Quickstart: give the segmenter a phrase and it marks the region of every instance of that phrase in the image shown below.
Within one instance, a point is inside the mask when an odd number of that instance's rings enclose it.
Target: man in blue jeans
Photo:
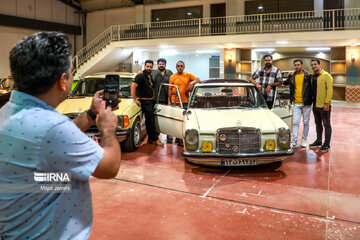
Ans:
[[[298,148],[298,135],[301,116],[303,116],[303,130],[301,144],[301,148],[306,148],[307,144],[307,138],[309,130],[309,125],[311,110],[312,99],[311,92],[311,85],[310,83],[311,75],[303,69],[303,64],[302,60],[294,60],[293,62],[295,71],[289,73],[287,80],[282,83],[285,85],[290,85],[290,102],[294,103],[293,120],[293,137],[291,145],[292,148]]]

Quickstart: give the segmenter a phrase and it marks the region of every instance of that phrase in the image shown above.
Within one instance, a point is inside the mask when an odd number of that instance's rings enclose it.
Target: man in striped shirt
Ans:
[[[275,91],[276,87],[282,85],[282,80],[281,71],[276,67],[272,65],[273,61],[273,59],[271,55],[265,55],[263,58],[266,66],[258,68],[252,76],[249,81],[254,84],[263,95],[270,110],[273,107]],[[259,78],[259,83],[254,80],[258,78]]]

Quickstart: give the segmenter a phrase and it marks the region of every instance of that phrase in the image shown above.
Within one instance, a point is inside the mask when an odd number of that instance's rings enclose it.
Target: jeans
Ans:
[[[324,111],[324,109],[315,107],[313,108],[313,112],[316,126],[317,138],[318,141],[322,142],[322,139],[323,127],[324,125],[325,131],[325,140],[324,145],[326,146],[330,146],[330,143],[332,131],[330,120],[331,112],[331,105],[329,108],[329,111]]]
[[[311,106],[305,106],[301,104],[294,104],[293,115],[293,142],[296,143],[298,142],[298,135],[301,116],[303,116],[303,126],[302,141],[306,142],[309,130],[309,125],[311,109]]]

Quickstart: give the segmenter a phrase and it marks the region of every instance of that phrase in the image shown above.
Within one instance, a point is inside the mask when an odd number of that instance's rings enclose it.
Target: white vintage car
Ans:
[[[187,110],[183,110],[181,101],[179,106],[164,105],[157,103],[155,107],[156,125],[159,132],[183,139],[184,147],[182,154],[189,161],[197,164],[215,166],[243,166],[264,164],[283,160],[287,156],[293,154],[293,150],[290,148],[292,116],[292,106],[283,104],[277,96],[272,110],[268,109],[264,99],[261,94],[253,84],[242,80],[207,80],[197,84],[191,94]],[[169,87],[176,87],[174,84]]]

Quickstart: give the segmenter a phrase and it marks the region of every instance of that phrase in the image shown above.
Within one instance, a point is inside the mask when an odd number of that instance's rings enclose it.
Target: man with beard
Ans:
[[[310,81],[311,75],[307,71],[303,69],[303,61],[298,59],[293,61],[295,71],[289,73],[287,80],[283,82],[285,86],[286,85],[290,85],[290,100],[291,104],[294,103],[293,118],[293,137],[291,145],[292,148],[298,148],[298,135],[301,116],[303,116],[303,128],[301,144],[301,148],[306,148],[307,144],[307,138],[309,129],[309,125],[311,109],[312,100],[311,91],[311,85]]]
[[[330,119],[331,115],[331,101],[333,94],[333,78],[329,73],[322,69],[320,64],[320,60],[316,59],[311,60],[311,65],[313,72],[311,76],[311,85],[313,100],[313,111],[316,127],[317,138],[313,143],[309,145],[310,148],[314,148],[319,147],[321,152],[326,152],[330,150],[330,142],[331,138],[332,130]],[[324,143],[322,143],[323,128],[325,128],[325,139]]]
[[[148,143],[153,144],[159,146],[164,146],[164,144],[158,139],[158,135],[155,130],[155,117],[154,113],[155,97],[155,89],[154,82],[151,75],[151,72],[153,68],[153,60],[145,60],[145,68],[142,74],[138,74],[135,79],[131,86],[131,93],[134,103],[141,107],[142,111],[145,116],[145,121],[146,129],[148,136]],[[137,99],[136,92],[138,88],[138,97]]]
[[[282,78],[281,73],[279,69],[272,65],[273,64],[273,60],[271,55],[265,55],[263,58],[265,63],[265,67],[261,67],[251,76],[249,81],[254,84],[263,95],[265,99],[269,109],[271,109],[273,105],[274,101],[274,97],[276,86],[280,86],[282,83]],[[259,83],[258,83],[254,80],[258,78],[259,78]]]
[[[161,84],[164,83],[168,84],[170,76],[174,73],[170,70],[166,69],[166,65],[167,61],[163,58],[160,58],[157,60],[158,70],[152,70],[151,74],[154,80],[155,92],[155,97],[158,102],[162,104],[167,104],[168,102],[168,86],[164,86],[160,89]],[[159,92],[159,90],[160,91],[160,95]]]

